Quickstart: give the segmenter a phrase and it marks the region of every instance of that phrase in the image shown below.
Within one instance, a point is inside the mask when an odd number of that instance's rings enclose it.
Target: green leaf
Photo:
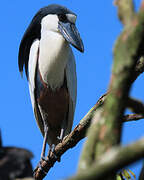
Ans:
[[[118,176],[117,174],[117,180],[121,179],[119,180],[123,180],[123,178],[127,180],[132,180],[132,179],[136,180],[136,177],[134,173],[129,169],[122,169],[120,173],[119,174]],[[118,178],[119,178],[119,179],[118,179]]]
[[[121,176],[119,175],[117,175],[116,180],[122,180]]]

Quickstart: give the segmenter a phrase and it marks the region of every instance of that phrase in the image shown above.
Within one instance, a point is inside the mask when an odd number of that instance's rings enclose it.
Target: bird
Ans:
[[[58,143],[62,141],[64,137],[70,133],[73,123],[74,116],[76,103],[77,93],[77,80],[75,58],[72,49],[71,45],[81,52],[84,52],[84,46],[78,30],[75,23],[76,23],[77,15],[67,8],[63,6],[56,4],[52,4],[47,6],[40,9],[33,18],[27,29],[24,34],[19,46],[18,63],[20,73],[22,74],[25,66],[25,71],[28,81],[31,100],[32,105],[36,121],[39,128],[44,138],[42,147],[41,158],[45,157],[46,146],[48,142],[51,152],[54,152],[55,147]]]
[[[8,146],[3,146],[2,144],[1,131],[0,133],[0,180],[13,180],[19,178],[33,177],[33,169],[30,160],[33,156],[33,154],[29,151],[25,149],[16,147]]]

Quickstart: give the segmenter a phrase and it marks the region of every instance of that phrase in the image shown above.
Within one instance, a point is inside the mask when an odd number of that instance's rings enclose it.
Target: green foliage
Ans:
[[[117,176],[117,180],[136,180],[136,177],[134,173],[129,169],[125,169],[121,170],[121,171]]]

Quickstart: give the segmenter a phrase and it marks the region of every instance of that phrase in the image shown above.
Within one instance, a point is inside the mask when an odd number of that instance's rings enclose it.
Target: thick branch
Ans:
[[[133,0],[115,0],[114,4],[115,2],[115,5],[119,6],[118,7],[118,14],[119,18],[124,25],[126,25],[130,23],[133,18],[135,14],[134,9]]]
[[[116,173],[117,171],[125,166],[129,165],[129,164],[134,162],[144,157],[144,138],[142,138],[142,139],[132,144],[125,147],[119,147],[113,148],[108,152],[104,154],[103,155],[101,159],[100,159],[93,165],[88,169],[82,173],[76,176],[68,179],[71,180],[94,180],[92,179],[98,180],[102,180],[108,178],[106,177],[112,174],[112,173]]]
[[[110,92],[104,105],[104,110],[98,111],[93,119],[93,123],[90,128],[88,132],[88,140],[85,145],[82,155],[79,168],[81,171],[89,169],[92,165],[95,162],[102,156],[104,152],[109,151],[112,146],[119,144],[121,135],[122,117],[123,116],[131,86],[133,82],[131,79],[139,58],[142,54],[142,44],[144,39],[143,30],[144,18],[144,14],[142,9],[137,15],[131,14],[126,14],[132,12],[132,8],[130,7],[129,1],[132,5],[132,1],[122,0],[119,6],[119,11],[125,16],[121,16],[123,23],[128,25],[120,36],[116,44],[114,54],[114,63],[112,76],[109,88]],[[129,5],[129,10],[124,11],[127,4]],[[115,179],[115,176],[111,175],[110,179]],[[123,7],[120,5],[124,5]]]
[[[88,134],[88,139],[84,147],[80,163],[80,172],[89,169],[92,165],[95,162],[106,152],[110,150],[114,146],[118,145],[120,142],[121,135],[122,119],[126,105],[132,83],[131,79],[132,73],[135,69],[138,59],[142,54],[142,44],[144,40],[143,26],[144,22],[144,12],[142,9],[131,21],[130,25],[126,27],[118,39],[114,51],[114,63],[113,67],[112,76],[109,88],[110,92],[108,95],[102,111],[94,117],[94,122],[89,129]],[[113,175],[109,179],[116,179]],[[119,6],[120,11],[125,10]],[[129,3],[127,0],[120,1]]]
[[[120,142],[121,132],[121,125],[122,121],[121,121],[125,108],[126,101],[127,101],[130,90],[130,88],[132,84],[131,80],[131,76],[135,68],[138,61],[138,58],[142,55],[141,53],[143,48],[142,47],[144,40],[143,26],[144,24],[144,12],[142,9],[135,17],[135,18],[131,20],[131,24],[126,28],[124,30],[118,39],[114,50],[114,63],[112,72],[112,76],[109,88],[111,91],[108,96],[104,105],[104,110],[102,118],[104,122],[104,126],[101,126],[101,130],[105,127],[105,131],[103,137],[104,138],[99,139],[98,149],[97,147],[96,152],[102,154],[114,145],[118,144]],[[127,0],[123,1],[120,2],[128,2]],[[123,10],[119,6],[120,11]],[[135,24],[133,23],[136,22]]]

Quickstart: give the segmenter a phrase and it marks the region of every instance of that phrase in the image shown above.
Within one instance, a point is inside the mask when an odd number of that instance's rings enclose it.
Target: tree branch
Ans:
[[[132,73],[132,75],[131,79],[132,83],[137,79],[140,74],[144,72],[144,57],[141,57],[138,61],[136,65],[135,69]]]
[[[123,122],[127,122],[136,121],[142,119],[144,119],[144,115],[136,114],[129,114],[131,115],[127,115],[123,117]]]
[[[142,138],[142,139],[132,144],[125,147],[120,147],[120,146],[113,148],[108,152],[104,154],[103,155],[97,162],[88,169],[82,173],[81,173],[74,177],[67,179],[70,180],[94,180],[92,179],[98,180],[102,180],[107,178],[107,176],[112,175],[110,174],[115,173],[120,169],[144,157],[144,138]]]
[[[103,103],[106,97],[106,94],[100,98],[96,104],[87,114],[74,129],[68,136],[63,139],[62,143],[60,143],[56,146],[55,151],[55,156],[56,154],[57,158],[51,153],[49,157],[47,157],[47,161],[41,160],[41,166],[44,171],[48,172],[53,166],[56,161],[69,149],[75,146],[79,141],[85,137],[86,131],[88,128],[90,124],[91,120],[94,115],[96,111]],[[46,175],[38,166],[35,170],[34,175],[35,179],[38,180],[42,180]]]
[[[133,0],[115,0],[114,4],[117,6],[118,6],[118,16],[120,20],[124,25],[129,25],[127,24],[131,23],[132,20],[135,14],[134,9]]]
[[[132,83],[131,78],[133,70],[134,71],[139,58],[142,54],[142,49],[144,50],[142,46],[144,39],[143,27],[144,21],[144,11],[141,9],[129,23],[126,17],[125,10],[126,3],[131,2],[126,0],[121,0],[121,2],[124,6],[123,7],[119,6],[119,11],[123,11],[124,16],[126,21],[122,21],[130,24],[124,30],[121,34],[116,43],[114,51],[114,63],[113,67],[111,80],[109,88],[110,92],[108,95],[102,111],[94,117],[94,121],[88,131],[88,139],[85,144],[81,158],[80,162],[79,167],[80,172],[89,169],[92,165],[95,162],[106,152],[110,150],[114,146],[119,145],[121,136],[122,119],[126,105],[126,104]],[[110,179],[115,179],[115,175],[111,175]]]
[[[76,145],[79,141],[85,137],[86,133],[87,130],[90,124],[92,118],[93,118],[96,111],[96,110],[102,106],[106,98],[107,94],[104,94],[98,101],[94,107],[92,108],[91,109],[87,114],[74,129],[61,143],[56,146],[55,153],[58,158],[62,158],[60,157],[68,150]],[[49,159],[47,156],[47,161],[41,161],[42,167],[44,170],[48,172],[53,166],[57,159],[51,154]],[[123,117],[123,122],[127,122],[135,120],[138,120],[144,118],[143,115],[135,114],[131,114],[133,115],[127,115]],[[35,173],[35,179],[40,180],[44,178],[46,174],[42,171],[41,170],[41,169],[37,167]]]
[[[144,163],[143,161],[143,165],[140,173],[139,180],[144,180]]]
[[[144,114],[144,104],[140,101],[136,99],[130,98],[127,100],[127,106],[132,112],[140,114]]]
[[[14,180],[34,180],[34,178],[30,178],[29,177],[25,178],[17,178]]]

